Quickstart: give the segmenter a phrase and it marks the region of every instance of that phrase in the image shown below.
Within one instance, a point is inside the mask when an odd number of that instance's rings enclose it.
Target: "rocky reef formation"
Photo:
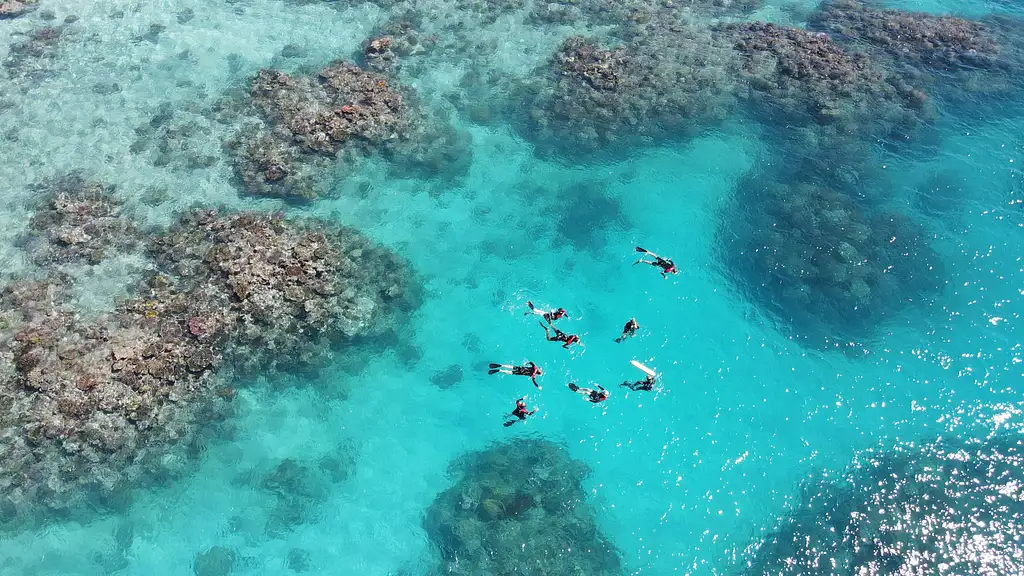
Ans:
[[[233,147],[237,148],[236,171],[248,192],[255,194],[308,200],[316,196],[315,183],[326,168],[350,164],[377,152],[431,177],[462,174],[470,161],[466,138],[446,124],[428,116],[410,102],[411,94],[399,88],[390,78],[348,62],[333,62],[312,76],[294,76],[275,70],[262,70],[253,81],[250,93],[253,112],[263,120],[263,126],[243,133]],[[383,40],[378,39],[379,53],[384,54]]]
[[[278,537],[301,525],[316,521],[323,504],[330,496],[334,486],[348,479],[354,470],[357,454],[354,446],[346,442],[336,445],[324,457],[299,460],[287,458],[263,468],[252,470],[239,476],[235,483],[249,486],[266,493],[274,504],[267,512],[265,531],[270,537]]]
[[[282,216],[248,213],[226,216],[209,211],[188,213],[168,233],[155,239],[151,248],[156,261],[183,290],[203,295],[219,305],[212,312],[188,317],[187,331],[200,340],[216,339],[220,334],[231,334],[231,340],[246,349],[232,362],[236,369],[249,366],[256,371],[265,371],[267,361],[286,370],[319,364],[331,343],[355,338],[383,327],[375,322],[383,310],[408,304],[417,297],[409,290],[407,265],[391,252],[374,245],[352,228],[329,226],[310,220],[285,220]],[[262,358],[261,350],[268,350],[273,359]]]
[[[778,528],[760,543],[750,547],[742,573],[751,576],[822,576],[840,574],[902,575],[907,574],[1018,574],[1024,572],[1023,511],[1024,453],[1017,437],[996,437],[980,441],[946,440],[915,445],[907,443],[885,451],[870,451],[839,480],[828,479],[804,486],[802,497]]]
[[[112,196],[112,190],[108,187],[88,181],[79,175],[69,175],[44,182],[34,188],[42,195],[43,203],[37,208],[29,224],[30,233],[24,236],[24,248],[38,265],[45,266],[73,263],[97,264],[111,252],[128,252],[137,250],[142,242],[142,234],[128,218],[121,214],[122,204]]]
[[[9,19],[18,17],[34,9],[38,0],[4,0],[0,2],[0,19]]]
[[[929,99],[925,93],[878,66],[862,53],[849,53],[824,34],[770,24],[755,22],[722,25],[715,29],[731,38],[735,49],[742,59],[739,71],[747,86],[742,96],[767,123],[828,126],[830,132],[842,136],[886,135],[898,127],[912,126],[928,116]]]
[[[873,3],[854,0],[830,0],[822,3],[818,11],[811,15],[809,25],[812,29],[827,32],[843,45],[870,53],[875,60],[885,62],[887,67],[916,84],[928,86],[929,92],[963,117],[981,119],[1002,118],[1024,92],[1024,83],[1019,72],[1024,60],[1024,36],[1020,32],[1023,24],[1018,16],[990,15],[976,21],[952,16],[884,9]]]
[[[648,38],[641,42],[609,49],[600,48],[592,39],[573,37],[566,40],[549,64],[518,89],[519,103],[512,105],[512,121],[526,137],[536,143],[540,152],[568,155],[574,158],[593,153],[615,153],[622,148],[669,139],[681,139],[692,136],[726,117],[732,105],[724,63],[729,57],[727,48],[715,42],[707,30],[689,27],[668,35]]]
[[[728,229],[723,231],[722,258],[736,273],[736,278],[752,297],[789,324],[796,334],[819,346],[850,345],[869,336],[876,325],[908,305],[936,292],[941,282],[943,266],[924,229],[908,217],[883,205],[862,206],[850,190],[834,181],[810,179],[806,173],[786,171],[775,174],[762,174],[743,181],[738,189],[733,212],[725,217]]]
[[[535,2],[527,20],[537,24],[574,24],[584,22],[593,26],[618,26],[620,34],[634,28],[670,26],[683,20],[704,17],[740,16],[751,13],[763,4],[760,0],[700,0],[682,3],[663,0],[652,2],[629,0],[624,1],[608,0],[561,0],[554,2]]]
[[[176,171],[189,172],[217,165],[222,159],[220,142],[214,138],[214,128],[219,120],[215,110],[205,110],[192,105],[183,105],[165,102],[158,106],[156,113],[147,121],[142,123],[135,129],[136,139],[128,150],[133,154],[148,154],[153,165],[157,167],[168,167]]]
[[[14,79],[32,82],[38,82],[52,75],[63,41],[70,33],[69,25],[75,21],[76,17],[68,17],[64,24],[53,26],[44,26],[32,31],[22,40],[11,45],[9,49],[9,53],[3,64],[9,75]]]
[[[427,512],[424,526],[431,540],[440,551],[443,564],[437,573],[458,575],[503,574],[511,571],[538,575],[584,574],[598,576],[618,576],[624,573],[617,552],[596,526],[581,483],[589,471],[584,463],[573,460],[563,447],[543,440],[518,440],[462,456],[452,468],[461,480],[438,496]]]
[[[215,546],[197,554],[193,563],[193,573],[197,576],[229,576],[235,566],[238,556],[235,551],[229,548],[221,546]]]
[[[388,329],[389,314],[414,303],[407,266],[391,252],[375,246],[353,230],[310,220],[288,220],[278,215],[197,211],[185,215],[170,230],[151,239],[146,247],[161,272],[153,275],[114,311],[88,320],[77,314],[61,280],[13,283],[0,292],[0,429],[0,525],[41,509],[68,513],[119,497],[138,478],[168,475],[184,468],[183,452],[200,436],[203,424],[219,422],[229,410],[234,391],[227,386],[230,372],[311,370],[332,348]],[[131,226],[108,225],[111,212],[57,212],[45,210],[34,223],[45,232],[45,225],[64,226],[70,221],[78,230],[127,231]],[[88,207],[109,207],[111,201],[96,197]],[[85,186],[99,195],[103,187]]]
[[[985,24],[956,17],[877,8],[855,0],[832,0],[822,4],[820,10],[812,15],[810,25],[843,40],[882,50],[891,57],[906,62],[942,70],[989,68],[997,65],[1001,50],[996,37]]]

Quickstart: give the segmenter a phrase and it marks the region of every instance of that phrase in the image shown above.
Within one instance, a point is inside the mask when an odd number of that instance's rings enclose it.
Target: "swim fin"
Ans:
[[[505,421],[503,424],[504,427],[509,427],[516,423],[514,422],[516,421]]]
[[[500,371],[497,369],[489,369],[488,372],[489,375],[492,375],[497,373]]]
[[[574,383],[570,383],[569,382],[568,387],[571,391],[575,392],[579,390],[579,387]]]
[[[488,367],[492,369],[496,368],[500,368],[501,366],[500,364],[494,363],[490,363]]]
[[[645,249],[641,247],[637,246],[635,249],[636,252],[644,253],[648,253],[649,252]]]

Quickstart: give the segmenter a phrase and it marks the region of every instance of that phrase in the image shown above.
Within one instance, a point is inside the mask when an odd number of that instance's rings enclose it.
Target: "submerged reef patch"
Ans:
[[[877,65],[864,54],[856,52],[849,53],[824,34],[759,22],[720,25],[715,29],[732,39],[734,49],[741,56],[739,74],[746,82],[747,87],[742,96],[765,123],[828,126],[831,133],[847,136],[887,135],[897,127],[911,126],[928,117],[928,100],[925,93]]]
[[[9,19],[18,17],[36,8],[38,0],[2,0],[0,3],[0,19]]]
[[[259,469],[255,469],[240,476],[235,483],[251,486],[268,495],[273,503],[268,510],[265,527],[266,533],[272,537],[277,537],[299,526],[319,519],[322,505],[330,496],[335,485],[344,481],[354,473],[357,456],[356,446],[348,442],[341,442],[333,447],[325,456],[319,458],[301,459],[286,458]]]
[[[470,159],[467,136],[457,132],[445,122],[427,114],[411,101],[412,93],[397,86],[393,79],[345,61],[333,62],[312,76],[294,76],[275,70],[261,70],[253,80],[250,93],[251,113],[262,120],[255,130],[244,130],[232,147],[236,149],[236,171],[247,191],[253,194],[295,199],[313,199],[316,195],[315,184],[326,169],[346,165],[377,152],[409,169],[430,177],[462,175],[467,169]]]
[[[159,270],[113,311],[88,320],[75,312],[62,279],[15,282],[0,292],[0,484],[0,526],[43,510],[71,515],[96,504],[107,507],[139,479],[172,475],[186,468],[188,447],[195,444],[203,425],[217,423],[229,412],[233,395],[224,385],[231,374],[312,368],[322,362],[333,346],[389,330],[391,314],[415,303],[408,266],[389,250],[375,246],[354,230],[319,221],[253,213],[227,214],[200,210],[186,214],[168,231],[151,237],[145,246]],[[83,186],[95,194],[85,206],[105,208],[94,213],[72,211],[71,223],[83,230],[128,230],[130,225],[90,227],[87,215],[104,224],[112,201],[102,199],[103,186]],[[44,238],[54,235],[46,227],[67,225],[66,215],[49,207],[61,205],[59,187],[33,224]]]
[[[618,553],[597,527],[582,484],[589,471],[585,464],[572,459],[564,448],[548,441],[529,439],[504,443],[485,450],[466,454],[452,466],[459,479],[455,485],[439,495],[427,511],[424,526],[431,540],[440,552],[443,563],[437,573],[469,576],[484,573],[502,574],[511,571],[539,575],[586,574],[596,576],[621,576],[623,569]]]
[[[603,49],[592,39],[576,36],[567,39],[550,62],[517,89],[519,104],[512,104],[512,123],[543,152],[574,158],[604,152],[614,153],[625,147],[691,137],[727,117],[732,105],[725,64],[730,56],[727,47],[715,42],[709,31],[691,26],[625,46]]]
[[[64,40],[70,33],[68,24],[74,21],[74,17],[70,17],[68,22],[55,26],[43,26],[28,33],[24,39],[11,45],[8,56],[3,64],[9,75],[12,79],[25,81],[29,83],[42,81],[54,74],[54,67]]]
[[[943,266],[924,229],[912,219],[886,206],[864,206],[844,187],[832,181],[808,179],[805,174],[784,171],[774,174],[760,174],[741,181],[731,213],[722,218],[727,227],[721,230],[721,258],[735,272],[734,277],[754,299],[781,318],[798,335],[818,346],[846,345],[869,336],[878,324],[908,305],[937,291],[943,276]]]
[[[36,210],[29,223],[30,234],[24,236],[24,247],[32,259],[40,266],[71,263],[83,263],[96,264],[110,253],[122,253],[137,250],[142,244],[142,232],[127,218],[121,214],[122,204],[112,196],[112,190],[108,187],[88,181],[79,175],[68,175],[46,181],[34,188],[42,195],[43,202]]]
[[[988,68],[998,65],[1001,49],[993,33],[982,23],[950,16],[876,8],[856,0],[833,0],[822,4],[820,10],[811,15],[811,25],[815,28],[832,34],[839,39],[879,49],[895,59],[941,70]]]
[[[890,575],[970,574],[1024,574],[1024,544],[1021,537],[1024,530],[1024,452],[1018,438],[996,437],[978,441],[954,439],[917,444],[902,444],[888,450],[869,451],[839,480],[828,479],[805,485],[799,501],[770,535],[748,548],[746,562],[739,572],[749,576],[810,576],[840,574]]]
[[[1019,72],[1024,64],[1024,36],[1021,32],[1024,22],[1017,16],[989,15],[977,20],[941,15],[881,8],[873,3],[854,0],[831,0],[823,2],[810,18],[809,27],[833,35],[836,41],[852,48],[870,53],[874,59],[885,62],[890,69],[920,85],[926,85],[934,95],[956,111],[958,116],[984,119],[1005,117],[1007,110],[1016,109],[1024,84]]]

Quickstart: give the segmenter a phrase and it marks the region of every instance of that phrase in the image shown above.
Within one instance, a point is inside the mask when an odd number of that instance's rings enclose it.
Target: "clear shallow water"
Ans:
[[[569,167],[535,159],[528,145],[498,125],[472,128],[474,162],[466,182],[456,185],[391,178],[377,165],[335,185],[335,197],[295,210],[352,224],[409,258],[426,284],[426,299],[407,330],[422,359],[410,366],[393,350],[354,371],[346,362],[317,382],[260,382],[240,390],[230,432],[210,439],[196,471],[167,486],[139,489],[130,509],[86,524],[57,523],[0,538],[0,570],[14,574],[188,574],[198,552],[216,545],[236,551],[235,574],[288,574],[287,557],[294,548],[308,551],[311,573],[427,575],[437,558],[420,523],[435,496],[450,486],[449,463],[460,454],[513,436],[536,436],[562,443],[593,470],[586,483],[601,529],[616,544],[629,571],[646,574],[719,574],[728,572],[739,551],[770,528],[799,494],[799,483],[841,470],[864,448],[949,434],[978,435],[1019,422],[1019,388],[1024,376],[1018,329],[1024,285],[1019,122],[1011,118],[971,127],[948,121],[935,157],[878,160],[913,214],[927,219],[947,264],[947,284],[936,298],[891,320],[862,357],[803,349],[731,286],[714,257],[726,202],[739,179],[759,166],[766,145],[741,123],[678,147],[646,150],[619,163]],[[115,184],[133,209],[158,224],[194,202],[278,209],[279,203],[237,197],[226,162],[202,171],[162,168],[126,151],[160,103],[208,102],[264,66],[285,65],[277,55],[285,44],[301,44],[308,53],[290,66],[319,64],[356,49],[382,16],[370,5],[340,11],[325,5],[298,6],[269,1],[245,4],[185,4],[157,7],[103,2],[42,7],[80,17],[54,64],[56,75],[23,91],[9,85],[2,129],[18,135],[1,143],[5,181],[4,234],[13,236],[25,223],[25,185],[60,170],[83,169]],[[286,457],[311,462],[330,455],[356,459],[351,476],[328,483],[327,494],[297,529],[267,533],[279,498],[245,480],[252,471],[267,470]],[[482,32],[503,43],[495,62],[521,71],[559,40],[500,24]],[[523,317],[526,301],[569,308],[567,327],[581,335],[586,347],[569,352],[543,340],[533,317]],[[527,359],[545,366],[542,393],[521,379],[487,377],[480,364]],[[635,244],[673,256],[682,272],[669,280],[631,265]],[[633,357],[658,368],[666,388],[654,394],[626,392],[617,383],[638,374],[627,363]],[[458,75],[442,67],[414,81],[428,101],[441,105]],[[605,406],[590,406],[564,390],[566,381],[602,383],[614,396]],[[499,425],[515,398],[528,392],[542,412],[509,430]],[[937,170],[945,172],[958,193],[920,198],[919,190]],[[453,363],[464,367],[464,380],[448,390],[430,384],[430,376]],[[642,325],[640,337],[619,345],[611,341],[631,315]],[[15,275],[22,264],[16,249],[4,241],[5,273]],[[30,19],[4,22],[2,43],[33,26]],[[156,42],[132,41],[154,22],[167,25]],[[117,94],[98,94],[90,87],[111,78],[122,87]],[[210,124],[206,143],[214,150],[227,129]],[[574,185],[606,198],[595,211]],[[193,20],[179,25],[176,13],[192,8]],[[566,209],[592,218],[562,221]],[[963,6],[912,6],[941,12]],[[155,202],[144,191],[165,187]]]

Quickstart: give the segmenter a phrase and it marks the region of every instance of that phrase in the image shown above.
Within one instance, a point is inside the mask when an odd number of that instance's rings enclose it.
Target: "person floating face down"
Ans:
[[[645,379],[634,382],[624,381],[620,386],[627,387],[634,391],[649,391],[653,389],[657,381],[655,376],[648,375]]]
[[[615,342],[620,343],[626,339],[634,336],[636,332],[640,327],[635,318],[631,318],[625,325],[621,336],[615,339]]]
[[[610,395],[610,393],[600,385],[596,385],[597,390],[586,388],[580,388],[574,383],[569,383],[568,387],[570,390],[579,394],[588,401],[594,403],[599,403],[607,400]]]
[[[530,377],[532,382],[539,389],[543,388],[538,384],[536,378],[544,373],[534,362],[528,362],[527,364],[519,366],[493,363],[489,364],[488,374],[495,374],[500,373],[509,375],[524,376]]]
[[[563,308],[558,308],[554,310],[546,310],[535,307],[532,301],[528,301],[526,305],[530,308],[530,312],[523,313],[524,315],[535,314],[543,317],[545,321],[553,325],[554,321],[567,317],[567,311]]]
[[[571,335],[566,334],[553,326],[549,327],[543,323],[539,324],[544,328],[547,340],[550,341],[563,343],[562,347],[568,349],[573,344],[580,342],[579,336],[573,334]]]
[[[515,409],[510,414],[506,415],[507,420],[502,424],[506,427],[511,426],[517,422],[524,420],[538,411],[536,405],[532,411],[528,411],[525,400],[528,396],[524,396],[517,400]]]
[[[650,256],[653,260],[648,260],[642,257],[633,264],[646,263],[660,268],[662,277],[667,279],[667,274],[678,274],[678,269],[671,259],[663,258],[641,247],[637,246],[634,251],[642,253],[646,256]]]

